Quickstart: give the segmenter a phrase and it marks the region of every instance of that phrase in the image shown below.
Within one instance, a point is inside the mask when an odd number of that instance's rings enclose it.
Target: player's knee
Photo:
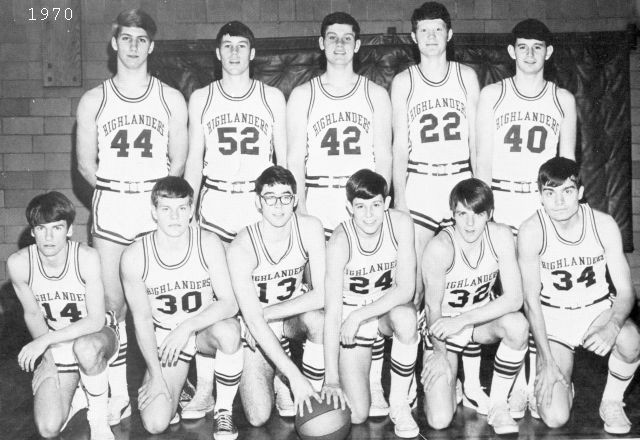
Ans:
[[[568,422],[570,415],[570,409],[558,408],[554,408],[545,412],[543,408],[539,413],[543,421],[547,427],[552,428],[559,428],[563,426]]]
[[[440,430],[445,429],[451,424],[453,414],[443,411],[436,411],[429,409],[427,409],[425,404],[425,413],[429,426],[436,430]]]
[[[629,363],[637,361],[640,357],[640,329],[628,319],[623,326],[616,340],[616,347],[617,351],[624,361]]]
[[[405,304],[396,307],[390,311],[390,317],[392,324],[395,337],[396,336],[402,341],[406,343],[415,342],[417,335],[417,316],[415,310],[411,304]]]
[[[36,418],[36,427],[38,432],[41,437],[46,438],[53,438],[57,437],[60,433],[62,425],[59,421],[48,418]]]
[[[368,408],[354,408],[352,405],[351,412],[351,420],[352,424],[360,424],[365,423],[368,417]]]
[[[522,349],[527,347],[528,342],[529,328],[528,322],[522,313],[518,312],[515,312],[504,315],[501,319],[501,324],[503,336],[503,340],[509,344],[513,348],[518,348]]]
[[[169,424],[169,420],[161,420],[161,418],[153,416],[151,417],[145,417],[141,417],[141,418],[144,429],[149,433],[153,435],[157,434],[161,434],[163,432],[168,428]]]
[[[217,323],[206,330],[208,336],[214,340],[217,348],[223,352],[229,354],[235,353],[239,349],[241,348],[241,344],[240,325],[236,319],[227,319]]]
[[[307,338],[311,341],[315,343],[323,343],[324,316],[324,312],[321,310],[314,310],[304,313],[300,318],[306,330]]]
[[[262,409],[253,411],[245,411],[246,418],[250,425],[254,427],[260,427],[266,424],[270,417],[271,413],[271,409],[263,408]]]
[[[99,362],[103,355],[104,347],[99,339],[92,335],[88,335],[76,339],[73,344],[73,351],[80,367],[86,372],[91,372],[99,366]]]

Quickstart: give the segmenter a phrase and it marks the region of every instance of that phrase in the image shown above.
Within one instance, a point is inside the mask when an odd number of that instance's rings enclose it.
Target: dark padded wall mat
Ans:
[[[547,78],[570,90],[576,97],[578,114],[577,157],[582,169],[586,200],[594,207],[613,215],[621,228],[625,251],[633,251],[631,200],[631,144],[629,62],[630,38],[626,32],[589,33],[557,34],[554,41],[554,53],[545,69]],[[323,61],[316,36],[291,38],[259,39],[256,43],[256,57],[252,65],[254,77],[280,89],[287,97],[293,88],[322,72]],[[181,90],[187,99],[194,89],[201,87],[220,77],[220,65],[215,56],[215,40],[199,40],[195,41],[157,41],[151,60],[151,71],[163,81]],[[502,34],[455,34],[449,49],[449,57],[469,65],[476,70],[481,86],[494,82],[513,74],[513,63],[506,50],[510,36]],[[361,48],[356,61],[356,70],[377,83],[389,88],[394,75],[416,61],[417,55],[408,34],[363,35]]]

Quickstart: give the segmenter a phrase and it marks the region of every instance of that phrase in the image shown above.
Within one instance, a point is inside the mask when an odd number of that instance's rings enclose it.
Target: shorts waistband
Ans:
[[[609,293],[608,293],[603,296],[599,298],[588,304],[576,306],[563,306],[553,305],[541,299],[541,305],[547,307],[556,309],[569,310],[578,310],[590,307],[603,301],[609,300],[611,297]]]
[[[306,176],[306,187],[325,188],[345,188],[348,180],[350,176]]]
[[[238,193],[245,193],[254,192],[255,188],[255,181],[227,181],[211,179],[206,178],[204,182],[204,186],[211,189],[224,192],[228,192],[233,194]]]
[[[155,184],[160,179],[156,179],[141,181],[122,181],[106,179],[98,177],[95,188],[101,190],[130,194],[150,192]]]
[[[523,181],[513,181],[497,179],[492,179],[491,189],[495,191],[509,192],[518,193],[537,193],[538,189],[537,182]]]
[[[449,163],[427,163],[409,160],[407,167],[407,171],[409,172],[426,175],[437,176],[446,176],[460,174],[471,170],[470,164],[467,160]]]

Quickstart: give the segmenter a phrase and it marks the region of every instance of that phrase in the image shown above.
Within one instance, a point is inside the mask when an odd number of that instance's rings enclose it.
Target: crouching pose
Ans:
[[[371,363],[371,348],[379,333],[393,336],[391,355],[391,367],[390,416],[395,425],[394,431],[399,437],[410,438],[418,436],[419,428],[412,416],[407,396],[414,370],[419,340],[415,307],[412,302],[415,283],[415,259],[413,222],[408,214],[389,209],[388,185],[382,176],[368,169],[363,169],[350,176],[346,186],[347,197],[353,212],[352,218],[339,225],[330,239],[327,252],[325,340],[326,379],[322,394],[344,405],[345,401],[351,406],[353,423],[363,423],[368,416],[370,405],[369,374]]]
[[[607,380],[599,410],[606,432],[617,434],[624,434],[630,432],[631,424],[624,411],[623,395],[640,363],[640,337],[638,328],[628,317],[635,300],[632,288],[629,266],[623,254],[621,235],[616,223],[612,217],[580,203],[584,188],[580,185],[578,165],[572,160],[558,157],[549,160],[540,167],[537,181],[543,207],[522,224],[518,238],[518,251],[525,295],[525,307],[538,350],[538,368],[535,391],[538,412],[548,427],[560,427],[568,421],[573,401],[573,388],[570,384],[573,370],[574,350],[578,345],[600,356],[609,355]],[[607,268],[616,293],[612,296],[606,277]]]
[[[493,196],[490,188],[480,180],[471,178],[461,181],[451,191],[449,203],[455,223],[444,230],[428,243],[423,256],[423,270],[426,293],[425,299],[427,323],[424,333],[426,349],[423,363],[422,380],[425,390],[425,411],[428,423],[435,429],[444,429],[450,424],[456,409],[455,379],[458,366],[458,354],[471,342],[486,344],[501,341],[495,357],[488,411],[488,420],[497,434],[518,433],[518,425],[509,414],[507,397],[516,375],[522,365],[527,346],[528,324],[523,314],[518,311],[522,305],[522,289],[512,234],[506,225],[490,222],[493,210]],[[492,301],[490,292],[499,273],[505,293]]]
[[[35,371],[32,384],[34,396],[34,417],[39,434],[46,438],[57,437],[77,408],[79,394],[75,394],[79,379],[89,401],[87,415],[92,440],[106,440],[114,438],[108,423],[108,388],[107,363],[117,355],[118,339],[116,332],[117,324],[114,313],[107,314],[107,327],[105,321],[104,293],[100,275],[100,260],[97,251],[70,239],[75,213],[72,203],[63,194],[54,191],[36,197],[27,205],[26,216],[36,243],[11,255],[7,262],[10,279],[24,310],[25,321],[34,340],[23,347],[18,356],[20,367],[26,371]],[[37,360],[42,354],[42,361],[36,368]],[[72,411],[72,399],[75,407]]]
[[[126,249],[121,260],[121,271],[126,298],[133,316],[137,339],[147,368],[139,394],[138,402],[144,429],[153,434],[163,432],[171,422],[179,422],[176,411],[181,391],[186,379],[190,361],[197,351],[216,356],[216,378],[217,396],[215,405],[213,435],[215,440],[235,439],[238,433],[232,419],[232,405],[242,373],[242,357],[239,322],[234,317],[238,309],[234,298],[222,242],[213,234],[188,225],[194,212],[192,187],[183,179],[172,175],[156,181],[151,194],[152,214],[157,224],[157,230],[149,233]]]

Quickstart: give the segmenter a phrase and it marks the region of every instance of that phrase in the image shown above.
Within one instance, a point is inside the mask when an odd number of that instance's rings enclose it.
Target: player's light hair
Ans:
[[[381,195],[384,199],[388,193],[388,185],[384,177],[377,173],[369,169],[361,169],[353,174],[348,180],[346,184],[346,193],[349,203],[352,203],[355,198],[358,198],[366,200],[371,199],[379,195]]]
[[[543,187],[558,187],[565,183],[568,178],[575,183],[577,187],[581,187],[580,169],[577,163],[573,160],[562,157],[555,157],[542,164],[538,173],[538,180],[537,180],[539,191],[542,191]]]
[[[116,18],[116,19],[112,26],[112,35],[117,39],[121,32],[123,27],[136,27],[145,30],[150,40],[154,40],[157,30],[156,23],[150,15],[141,9],[130,9],[121,12]]]
[[[511,44],[515,45],[518,38],[525,39],[529,39],[543,41],[547,46],[552,44],[552,34],[546,25],[539,20],[531,18],[532,19],[526,19],[516,24],[512,30],[511,37]]]
[[[250,49],[254,47],[255,37],[253,33],[249,27],[243,23],[239,21],[230,21],[223,25],[220,29],[216,37],[216,45],[220,49],[222,40],[225,35],[228,35],[232,37],[243,37],[249,40]]]
[[[411,18],[412,30],[414,32],[416,31],[418,23],[423,20],[443,19],[448,31],[451,27],[451,17],[446,7],[440,3],[436,2],[426,2],[414,10]]]
[[[41,194],[33,198],[29,203],[26,209],[25,213],[28,224],[32,229],[38,225],[64,220],[69,228],[75,220],[76,211],[72,202],[63,194],[57,191],[52,191],[47,193]]]
[[[160,179],[155,183],[151,192],[151,200],[154,207],[157,207],[159,198],[183,198],[188,197],[190,206],[193,202],[194,190],[184,178],[176,176],[167,176]]]
[[[272,186],[278,184],[290,186],[293,194],[296,194],[297,190],[297,184],[292,172],[282,166],[274,165],[265,169],[255,181],[255,190],[256,194],[261,195],[264,186]]]
[[[490,214],[494,207],[494,197],[491,189],[486,183],[479,179],[475,178],[468,178],[457,183],[451,191],[449,199],[450,210],[454,212],[459,203],[477,214],[485,213]]]
[[[359,24],[355,18],[349,14],[344,12],[332,12],[324,17],[321,26],[320,34],[324,39],[326,36],[326,31],[329,26],[336,24],[345,24],[351,26],[354,34],[355,40],[360,40],[360,28]]]

